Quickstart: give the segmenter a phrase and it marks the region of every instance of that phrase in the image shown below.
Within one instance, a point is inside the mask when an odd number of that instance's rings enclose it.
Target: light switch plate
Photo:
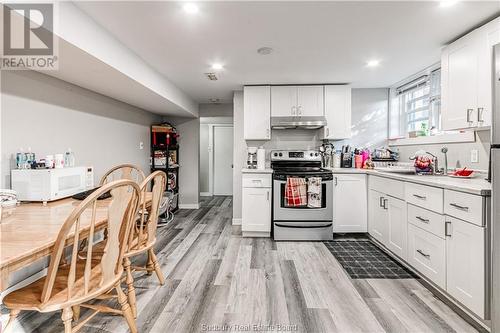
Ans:
[[[139,149],[142,150],[144,149],[144,144],[145,143],[141,142],[139,144]]]
[[[476,149],[472,149],[471,152],[471,163],[476,163],[480,162],[478,160],[478,150]]]

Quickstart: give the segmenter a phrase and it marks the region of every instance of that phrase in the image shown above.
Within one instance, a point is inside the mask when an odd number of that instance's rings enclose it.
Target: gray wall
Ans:
[[[200,118],[193,119],[183,118],[165,118],[164,120],[170,122],[175,125],[180,136],[178,141],[179,145],[179,163],[180,167],[179,172],[179,207],[192,209],[198,207],[199,203],[199,195],[200,191],[199,180],[200,154]]]
[[[233,104],[229,103],[217,104],[212,104],[204,103],[199,105],[199,117],[233,117]]]
[[[206,193],[210,192],[209,183],[209,124],[202,123],[200,126],[200,168],[199,172],[200,182],[200,192],[204,192]]]
[[[1,179],[1,187],[10,187],[10,169],[15,166],[15,154],[19,148],[31,148],[39,158],[48,154],[63,153],[70,147],[75,153],[77,165],[94,166],[96,183],[107,169],[119,163],[134,163],[147,172],[149,168],[149,144],[150,140],[149,127],[152,123],[159,121],[160,117],[132,106],[40,73],[29,71],[3,71],[1,77],[1,90],[2,94],[1,107],[1,152],[2,156]],[[139,142],[144,143],[144,150],[139,149]]]

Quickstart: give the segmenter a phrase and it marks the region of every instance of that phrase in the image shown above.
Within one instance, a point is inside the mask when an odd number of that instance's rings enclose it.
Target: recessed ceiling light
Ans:
[[[199,9],[197,5],[193,3],[188,3],[183,6],[184,11],[189,14],[195,14],[197,13]]]
[[[223,69],[223,65],[219,63],[216,63],[212,64],[211,68],[214,70],[221,70]]]
[[[272,53],[273,51],[274,50],[270,47],[262,47],[257,50],[257,52],[258,54],[263,55],[268,55]]]
[[[368,67],[376,67],[380,65],[380,61],[378,60],[371,60],[367,62],[366,65]]]
[[[444,0],[440,1],[440,7],[446,8],[444,7],[450,7],[458,3],[458,1],[454,0]]]

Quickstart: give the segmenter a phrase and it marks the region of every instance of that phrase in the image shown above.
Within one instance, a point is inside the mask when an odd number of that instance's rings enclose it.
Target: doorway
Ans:
[[[233,187],[233,130],[232,118],[228,119],[222,118],[219,119],[210,119],[214,122],[209,122],[206,120],[200,124],[200,170],[199,174],[200,180],[200,196],[226,195],[233,195]]]
[[[233,191],[233,126],[224,126],[214,125],[213,129],[213,191],[214,195],[232,195]]]

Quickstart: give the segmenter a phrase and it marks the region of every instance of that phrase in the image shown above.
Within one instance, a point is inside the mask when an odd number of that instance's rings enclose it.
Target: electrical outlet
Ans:
[[[480,162],[478,160],[479,157],[478,154],[479,154],[477,149],[473,149],[472,151],[471,149],[471,163],[476,163]]]
[[[144,149],[144,144],[145,143],[141,142],[139,144],[139,149],[142,150]]]

